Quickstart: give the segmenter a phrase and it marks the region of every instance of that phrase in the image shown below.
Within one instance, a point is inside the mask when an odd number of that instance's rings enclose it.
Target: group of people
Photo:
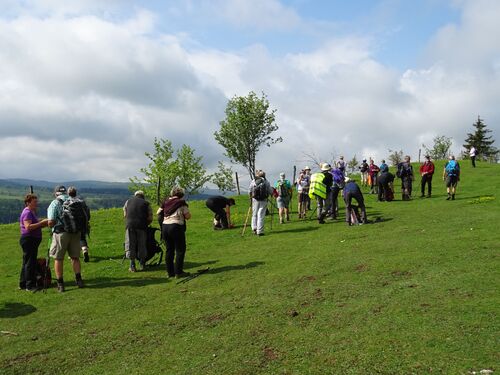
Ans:
[[[264,171],[258,170],[249,187],[252,214],[251,229],[256,236],[264,236],[264,223],[270,197],[276,198],[279,220],[282,224],[290,220],[290,204],[295,186],[298,196],[298,219],[305,219],[307,211],[311,209],[311,200],[316,199],[316,216],[319,223],[324,224],[326,218],[336,219],[338,215],[338,197],[341,192],[346,206],[345,219],[347,225],[367,222],[366,208],[360,186],[346,175],[346,163],[341,156],[333,167],[327,163],[321,163],[319,172],[313,173],[307,165],[293,183],[286,179],[285,173],[280,173],[280,178],[271,186]],[[76,187],[56,186],[54,197],[47,210],[47,219],[39,220],[37,214],[38,197],[32,193],[25,196],[25,207],[20,216],[21,237],[20,242],[23,254],[19,285],[20,290],[37,291],[40,287],[36,271],[38,250],[42,238],[42,228],[51,227],[51,242],[48,254],[53,258],[58,292],[64,292],[63,267],[65,254],[69,255],[75,276],[75,283],[80,288],[84,286],[81,274],[80,252],[86,262],[90,261],[87,241],[90,231],[90,212],[84,200],[77,197]],[[164,200],[157,212],[162,238],[166,245],[166,268],[168,277],[182,278],[190,275],[183,270],[186,247],[186,222],[192,217],[182,188],[175,186]],[[143,191],[136,191],[133,197],[127,200],[122,210],[126,221],[125,242],[125,253],[130,262],[129,271],[136,272],[136,259],[141,270],[145,267],[147,230],[153,219],[152,209]],[[396,177],[401,178],[402,200],[411,200],[414,172],[408,155],[397,166],[396,176],[390,172],[384,159],[378,167],[372,159],[367,163],[365,158],[359,167],[362,186],[369,186],[371,194],[378,194],[378,201],[391,201],[394,197],[393,181]],[[235,227],[231,221],[231,207],[235,205],[235,199],[214,195],[206,200],[206,206],[214,213],[213,227],[216,231]],[[443,170],[443,178],[446,182],[448,200],[454,200],[460,176],[460,164],[451,155]],[[421,197],[432,197],[432,179],[435,172],[435,165],[427,154],[424,162],[419,169],[421,180]]]
[[[70,187],[67,191],[64,186],[56,186],[54,193],[55,198],[50,204],[47,211],[47,219],[39,220],[37,216],[38,198],[34,193],[27,194],[24,200],[25,206],[19,218],[21,232],[20,243],[23,253],[22,265],[20,274],[19,289],[35,292],[44,286],[39,280],[45,281],[42,275],[37,274],[37,265],[38,248],[42,239],[42,228],[51,227],[51,240],[48,254],[54,259],[54,269],[57,282],[57,288],[59,292],[65,292],[65,287],[63,275],[64,258],[67,252],[70,258],[75,276],[76,285],[80,288],[84,286],[81,274],[80,253],[83,252],[85,262],[89,261],[88,247],[86,238],[90,232],[90,211],[84,201],[77,197],[77,191],[75,187]]]

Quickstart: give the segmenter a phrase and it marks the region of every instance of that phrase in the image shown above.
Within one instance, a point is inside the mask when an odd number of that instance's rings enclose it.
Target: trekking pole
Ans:
[[[270,214],[271,218],[270,230],[272,230],[273,222],[273,207],[274,209],[273,205],[272,200],[269,200],[269,202],[271,206]]]
[[[43,279],[43,290],[44,294],[48,288],[47,281],[49,269],[50,261],[49,255],[50,257],[50,251],[52,240],[52,232],[50,228],[49,229],[49,234],[47,250],[47,255],[45,263],[45,267]]]
[[[208,272],[210,268],[211,267],[208,267],[203,269],[197,270],[197,272],[188,276],[185,278],[177,282],[176,285],[183,283],[186,283],[195,278],[199,276],[204,273]]]
[[[252,209],[252,208],[251,204],[248,209],[244,224],[243,229],[241,235],[242,236],[244,235],[246,227],[247,227],[247,225],[250,213]]]

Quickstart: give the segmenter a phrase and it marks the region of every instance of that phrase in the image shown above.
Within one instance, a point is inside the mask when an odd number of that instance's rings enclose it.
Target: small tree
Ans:
[[[396,151],[398,150],[393,150],[389,149],[388,152],[390,153],[388,157],[388,159],[390,162],[392,166],[396,166],[401,162],[403,161],[403,152],[402,150]]]
[[[218,164],[218,171],[212,175],[212,182],[216,185],[219,190],[223,192],[230,191],[234,191],[236,188],[233,178],[234,171],[230,167],[226,167],[223,162],[219,161]]]
[[[145,176],[141,179],[135,176],[129,179],[131,183],[129,187],[130,191],[139,190],[143,190],[146,196],[151,202],[169,196],[172,187],[177,186],[183,187],[186,191],[186,195],[198,193],[200,188],[209,180],[211,176],[206,174],[206,171],[202,163],[202,157],[195,156],[194,151],[190,146],[184,145],[178,150],[174,151],[171,141],[164,139],[159,139],[155,138],[153,143],[154,149],[154,153],[144,152],[150,161],[148,165],[139,171]],[[158,188],[158,181],[160,184]]]
[[[488,133],[491,133],[491,130],[487,129],[482,119],[478,116],[477,121],[473,125],[475,129],[474,133],[467,133],[467,137],[463,146],[467,151],[473,146],[476,148],[476,155],[483,160],[487,160],[494,161],[498,160],[499,150],[493,146],[494,140],[491,136],[487,136]],[[468,152],[465,152],[463,156],[469,157]]]
[[[444,136],[436,136],[433,140],[433,147],[429,149],[428,147],[423,144],[422,145],[426,152],[432,159],[437,160],[446,159],[449,154],[449,151],[452,145],[452,137],[448,137]]]
[[[262,145],[270,146],[275,143],[283,141],[281,137],[274,139],[270,135],[279,128],[275,123],[275,114],[276,110],[269,110],[269,102],[264,93],[259,99],[254,92],[250,92],[247,97],[240,97],[236,96],[229,100],[225,112],[226,118],[220,122],[220,130],[214,134],[216,140],[226,151],[225,155],[233,162],[243,165],[248,171],[251,177],[255,176],[256,168],[255,163],[256,155]]]
[[[356,157],[356,155],[354,155],[352,159],[347,163],[348,171],[349,169],[350,173],[354,173],[358,168],[359,162]]]

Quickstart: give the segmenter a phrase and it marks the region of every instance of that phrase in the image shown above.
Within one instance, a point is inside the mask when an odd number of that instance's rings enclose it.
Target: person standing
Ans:
[[[68,194],[71,199],[80,201],[83,207],[83,211],[85,214],[85,225],[81,232],[80,244],[83,254],[84,262],[89,262],[89,257],[88,248],[87,237],[90,233],[90,211],[87,205],[83,199],[77,197],[77,189],[73,186],[68,187]]]
[[[57,186],[55,189],[55,198],[49,206],[47,212],[48,222],[48,226],[52,228],[52,240],[50,250],[50,256],[54,258],[54,268],[57,281],[57,288],[59,292],[65,292],[65,287],[63,277],[63,264],[66,251],[71,259],[73,270],[75,274],[76,285],[80,288],[84,286],[81,274],[80,254],[81,250],[80,246],[81,228],[77,228],[73,231],[68,231],[67,217],[65,221],[64,211],[68,209],[66,201],[70,201],[70,197],[67,194],[67,189],[63,186]],[[83,216],[82,212],[79,216]]]
[[[167,250],[166,257],[166,268],[168,277],[184,278],[191,274],[184,271],[184,262],[186,250],[186,221],[190,219],[191,215],[186,202],[183,198],[185,190],[179,187],[175,187],[171,190],[169,198],[165,199],[162,205],[158,210],[157,214],[163,213],[162,232],[162,236],[165,241]]]
[[[144,269],[145,265],[143,259],[145,259],[147,255],[147,228],[153,219],[151,205],[145,199],[144,191],[139,190],[134,193],[134,197],[127,200],[123,208],[124,217],[126,220],[126,226],[125,245],[126,257],[130,259],[130,263],[129,272],[136,272],[136,268],[135,259],[139,259],[141,269]]]
[[[476,167],[475,161],[476,159],[477,152],[476,148],[473,146],[471,146],[469,153],[471,160],[473,169],[474,168]]]
[[[346,222],[349,227],[353,224],[351,219],[353,210],[352,199],[356,200],[361,211],[361,222],[365,225],[367,222],[366,207],[365,207],[363,195],[360,188],[356,183],[356,182],[347,177],[345,180],[346,182],[343,190],[343,194],[346,208]]]
[[[387,165],[385,160],[383,158],[379,167],[381,173],[382,172],[388,172],[389,170],[389,166]]]
[[[370,162],[368,171],[370,179],[370,194],[374,194],[377,193],[377,177],[380,170],[380,168],[375,164],[373,159],[370,159]]]
[[[306,218],[306,212],[308,208],[308,204],[310,200],[308,193],[309,193],[310,181],[310,169],[307,165],[301,172],[296,182],[297,183],[298,201],[298,214],[299,218]]]
[[[331,172],[333,180],[332,187],[330,195],[331,204],[331,208],[328,213],[331,219],[334,220],[337,218],[339,205],[338,204],[338,196],[339,192],[343,189],[345,182],[345,175],[343,171],[339,168],[334,168]]]
[[[255,177],[251,182],[249,188],[249,194],[252,200],[252,221],[251,225],[253,233],[259,236],[264,236],[264,228],[265,216],[268,202],[267,199],[274,191],[265,177],[266,175],[264,171],[258,170]]]
[[[368,178],[368,174],[369,166],[366,159],[363,159],[361,164],[359,167],[361,175],[361,185],[363,186],[367,186]]]
[[[344,156],[340,156],[340,157],[336,164],[336,168],[340,169],[342,172],[343,173],[345,174],[346,168],[346,162],[344,160]]]
[[[326,163],[321,163],[321,172],[315,173],[311,177],[311,183],[309,193],[310,198],[316,198],[317,204],[317,216],[319,224],[323,224],[326,222],[324,220],[327,214],[331,207],[331,190],[333,183],[333,177],[330,172],[331,168],[330,164]]]
[[[282,225],[285,221],[285,217],[288,222],[290,220],[289,211],[289,206],[292,196],[292,188],[289,180],[285,180],[285,172],[280,173],[280,178],[275,184],[275,189],[278,195],[276,199],[279,215],[279,219]]]
[[[455,155],[449,156],[449,160],[445,166],[443,172],[443,178],[446,182],[447,192],[447,196],[446,200],[455,200],[456,189],[457,185],[460,180],[460,167],[459,163],[455,159]]]
[[[398,164],[397,177],[401,178],[402,198],[403,202],[411,199],[412,189],[412,183],[414,179],[413,167],[410,162],[410,156],[406,155],[403,162]]]
[[[214,214],[214,230],[220,230],[234,228],[231,222],[230,207],[235,205],[235,200],[232,198],[227,198],[223,196],[211,196],[206,201],[206,205]]]
[[[431,160],[430,156],[426,154],[424,163],[420,167],[419,171],[421,175],[421,198],[425,197],[425,185],[427,184],[428,193],[427,197],[430,198],[432,191],[432,179],[435,169],[434,163]]]
[[[37,291],[36,268],[37,262],[38,248],[42,239],[42,228],[48,227],[48,219],[39,220],[36,215],[38,200],[37,196],[33,194],[26,194],[24,201],[25,207],[22,212],[19,219],[21,236],[20,239],[20,243],[23,253],[19,284],[19,289],[29,291]]]

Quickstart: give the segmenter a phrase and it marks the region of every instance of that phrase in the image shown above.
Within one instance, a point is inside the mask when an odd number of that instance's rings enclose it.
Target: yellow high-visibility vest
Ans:
[[[311,182],[309,190],[309,196],[312,200],[315,196],[319,197],[323,199],[326,199],[326,186],[323,181],[324,181],[325,175],[319,172],[317,173],[312,174],[311,178]]]

